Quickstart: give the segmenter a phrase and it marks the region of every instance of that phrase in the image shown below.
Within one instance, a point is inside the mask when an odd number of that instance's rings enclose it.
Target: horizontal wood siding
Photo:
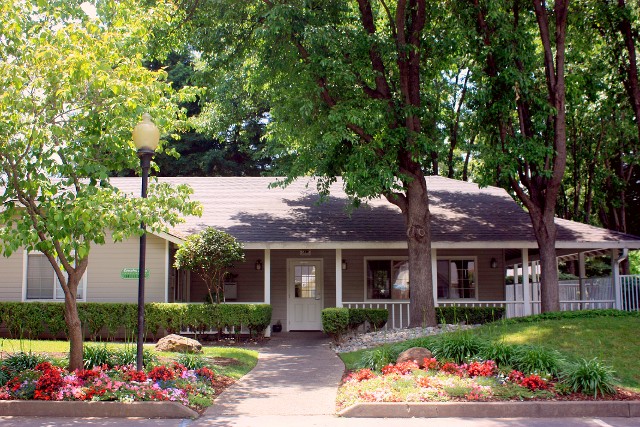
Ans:
[[[5,301],[21,301],[22,297],[23,263],[23,255],[24,251],[21,249],[12,254],[10,257],[0,257],[0,300]]]
[[[94,245],[91,249],[87,271],[87,302],[137,302],[138,279],[122,279],[120,275],[123,268],[137,268],[139,264],[139,238],[130,238],[114,244],[107,235],[107,242],[103,245]],[[154,235],[148,234],[146,248],[146,267],[151,274],[145,281],[145,302],[165,302],[166,263],[165,258],[165,240]]]
[[[438,249],[437,258],[449,256],[460,257],[477,257],[478,265],[478,300],[501,300],[505,299],[504,266],[503,250],[499,249],[490,249],[481,251],[475,250],[454,250]],[[385,257],[408,256],[408,252],[404,250],[343,250],[342,254],[348,265],[348,269],[343,271],[343,301],[364,301],[366,296],[365,291],[365,257]],[[495,258],[498,262],[498,267],[494,269],[490,268],[491,258]]]
[[[237,302],[260,302],[264,301],[264,270],[255,270],[255,264],[258,259],[261,259],[264,266],[264,251],[260,250],[247,250],[245,253],[245,261],[235,263],[234,267],[229,269],[231,275],[227,277],[228,281],[237,283],[237,299],[228,301]],[[206,285],[198,274],[192,273],[190,281],[190,298],[191,302],[204,302],[208,294]]]

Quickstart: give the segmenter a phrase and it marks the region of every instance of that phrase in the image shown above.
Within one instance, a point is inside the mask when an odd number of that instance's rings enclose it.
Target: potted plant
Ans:
[[[273,325],[272,326],[272,331],[275,332],[281,332],[282,330],[282,325],[280,320],[279,320]]]

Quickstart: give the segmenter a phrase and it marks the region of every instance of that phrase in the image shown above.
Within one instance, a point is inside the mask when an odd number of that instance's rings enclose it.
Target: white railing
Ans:
[[[640,275],[621,275],[620,278],[622,300],[621,303],[621,309],[628,311],[640,311]]]
[[[343,307],[348,308],[372,308],[387,309],[389,313],[389,317],[384,329],[401,329],[409,326],[410,309],[409,308],[409,301],[403,301],[399,302],[343,302]]]

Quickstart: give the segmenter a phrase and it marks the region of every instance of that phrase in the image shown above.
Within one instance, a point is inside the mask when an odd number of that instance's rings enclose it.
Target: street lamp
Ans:
[[[140,123],[136,125],[133,131],[132,136],[142,168],[142,185],[141,198],[147,198],[147,191],[148,177],[151,160],[159,143],[160,133],[156,125],[152,122],[151,117],[148,113],[144,113]],[[143,369],[143,351],[144,329],[144,299],[146,244],[146,228],[144,222],[141,222],[142,233],[140,237],[140,249],[138,274],[139,278],[138,293],[138,326],[137,349],[136,365],[139,372]]]

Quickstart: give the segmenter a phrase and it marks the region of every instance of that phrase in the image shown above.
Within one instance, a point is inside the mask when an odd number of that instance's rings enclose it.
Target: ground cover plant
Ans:
[[[203,347],[203,353],[198,355],[155,352],[148,345],[144,352],[145,367],[143,371],[135,370],[135,348],[130,344],[105,344],[95,343],[86,345],[84,352],[84,368],[73,371],[66,370],[67,360],[55,357],[64,347],[64,342],[48,341],[20,342],[21,349],[14,352],[4,351],[15,343],[11,340],[3,340],[0,362],[0,400],[107,401],[129,402],[138,401],[175,401],[200,412],[209,406],[220,392],[254,367],[257,361],[256,351],[238,348]]]
[[[400,343],[389,344],[373,349],[340,354],[349,372],[338,392],[338,405],[340,409],[357,402],[378,401],[479,401],[545,399],[564,400],[611,399],[640,399],[640,368],[636,361],[640,340],[637,335],[640,317],[608,310],[590,312],[539,316],[515,321],[498,322],[473,329],[415,339]],[[393,364],[399,353],[411,347],[427,347],[434,353],[434,359],[422,361],[426,367],[419,369],[416,364]]]
[[[597,357],[600,362],[613,370],[619,385],[634,392],[640,392],[640,363],[638,363],[638,348],[640,348],[640,336],[637,332],[640,327],[640,314],[611,310],[588,310],[590,311],[551,313],[491,323],[466,331],[466,337],[476,337],[492,345],[484,348],[484,358],[495,360],[500,364],[509,364],[519,347],[514,345],[532,345],[550,352],[558,352],[555,358],[575,363],[584,360],[592,360]],[[405,349],[416,346],[429,348],[450,334],[443,334],[442,337],[429,337],[410,340],[402,343],[388,344],[378,349],[378,354],[387,354],[380,366],[394,361],[398,354]],[[361,351],[339,354],[349,370],[361,367],[361,360],[372,350],[359,350]]]

